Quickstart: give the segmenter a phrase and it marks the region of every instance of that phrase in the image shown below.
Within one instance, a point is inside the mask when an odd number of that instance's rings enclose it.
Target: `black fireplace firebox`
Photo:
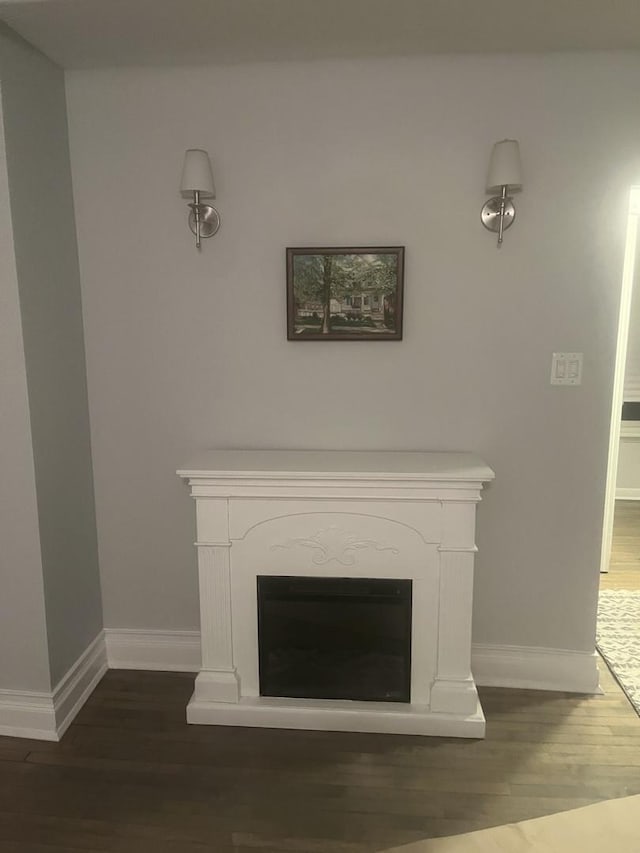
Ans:
[[[412,580],[308,577],[257,576],[260,692],[262,696],[373,701],[410,702]]]

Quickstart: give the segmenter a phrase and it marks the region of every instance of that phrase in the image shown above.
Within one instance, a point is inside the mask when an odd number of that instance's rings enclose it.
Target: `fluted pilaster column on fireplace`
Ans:
[[[239,680],[233,661],[230,556],[231,543],[229,539],[229,511],[227,499],[196,498],[198,539],[196,543],[198,558],[202,668],[195,681],[194,698],[200,701],[238,703],[240,696]]]
[[[471,642],[474,560],[477,549],[475,545],[475,526],[476,504],[480,495],[460,501],[449,501],[442,504],[442,540],[438,547],[440,567],[439,576],[439,636],[436,679],[432,687],[430,706],[433,712],[465,714],[474,714],[478,704],[478,697],[471,671]]]

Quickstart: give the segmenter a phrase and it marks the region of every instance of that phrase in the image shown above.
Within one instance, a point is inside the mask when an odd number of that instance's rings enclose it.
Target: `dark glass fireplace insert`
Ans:
[[[259,576],[257,580],[260,690],[261,696],[401,702],[410,702],[412,580],[309,577]]]

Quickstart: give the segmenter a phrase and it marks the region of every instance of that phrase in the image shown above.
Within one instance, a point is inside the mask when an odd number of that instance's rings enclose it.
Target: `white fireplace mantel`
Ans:
[[[468,453],[307,451],[236,451],[209,451],[177,473],[188,482],[196,504],[202,664],[186,714],[189,723],[363,731],[470,737],[484,736],[484,719],[470,667],[473,569],[475,550],[475,510],[484,483],[493,479],[494,473],[482,460]],[[261,697],[259,688],[256,578],[260,575],[396,578],[412,580],[411,703],[364,702]]]

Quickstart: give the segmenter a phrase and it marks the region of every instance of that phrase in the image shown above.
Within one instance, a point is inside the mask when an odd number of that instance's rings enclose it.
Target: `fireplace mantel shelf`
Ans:
[[[472,596],[476,506],[484,483],[493,479],[493,470],[472,453],[419,452],[210,450],[179,470],[196,502],[198,563],[200,587],[202,665],[186,715],[190,723],[391,732],[482,738],[485,724],[470,666]],[[334,701],[261,697],[258,666],[257,577],[266,575],[411,579],[413,585],[410,703]]]
[[[479,457],[467,452],[357,451],[217,450],[212,450],[204,453],[178,472],[180,477],[192,480],[225,479],[250,479],[267,480],[300,479],[398,480],[432,482],[436,481],[459,482],[486,482],[493,479],[494,473]]]

